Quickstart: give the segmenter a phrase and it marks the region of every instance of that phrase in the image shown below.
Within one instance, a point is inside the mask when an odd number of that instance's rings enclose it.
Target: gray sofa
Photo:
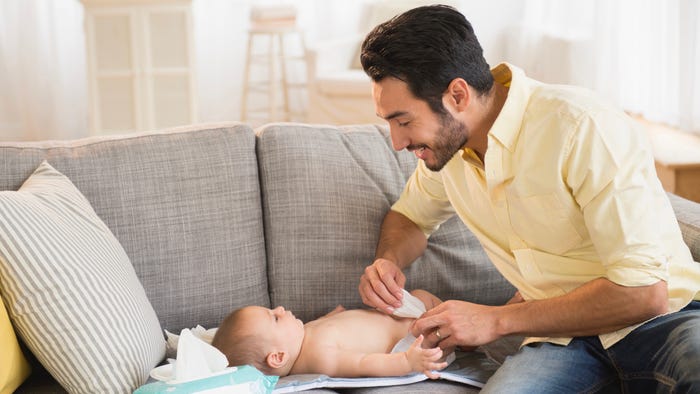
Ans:
[[[173,332],[196,326],[215,327],[232,309],[251,304],[269,306],[284,305],[305,321],[323,315],[339,303],[349,308],[363,307],[356,288],[364,267],[372,262],[381,220],[398,196],[417,159],[410,152],[393,152],[387,130],[373,125],[338,127],[295,124],[269,124],[255,131],[245,124],[231,123],[177,129],[116,137],[103,137],[64,142],[0,143],[0,190],[16,190],[44,159],[72,180],[124,247],[164,329]],[[454,217],[432,236],[426,254],[407,271],[407,288],[426,288],[444,299],[462,299],[487,304],[503,304],[515,291],[490,264],[475,237]],[[670,195],[685,237],[696,260],[700,260],[700,205]],[[356,389],[352,392],[472,392],[474,388],[441,380],[381,389]],[[20,393],[65,392],[37,365],[31,377],[19,388]]]

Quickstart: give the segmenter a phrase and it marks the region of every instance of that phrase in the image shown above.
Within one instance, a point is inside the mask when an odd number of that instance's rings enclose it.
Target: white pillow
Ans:
[[[130,393],[146,381],[149,373],[164,357],[165,342],[158,319],[124,250],[109,229],[96,214],[88,202],[71,181],[44,161],[17,191],[0,191],[0,291],[6,302],[11,319],[21,337],[37,358],[58,382],[70,393]]]

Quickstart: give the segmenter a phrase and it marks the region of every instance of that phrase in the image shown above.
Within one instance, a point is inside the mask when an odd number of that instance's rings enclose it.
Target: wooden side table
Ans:
[[[672,128],[647,122],[642,122],[648,130],[655,158],[655,163],[657,174],[665,190],[690,200],[700,202],[700,136],[682,132]]]

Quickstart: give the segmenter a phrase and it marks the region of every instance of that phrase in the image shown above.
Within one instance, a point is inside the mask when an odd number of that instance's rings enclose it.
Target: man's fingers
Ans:
[[[405,276],[399,267],[392,261],[385,259],[379,258],[372,264],[366,267],[364,273],[361,278],[359,288],[362,299],[365,304],[391,314],[395,308],[399,308],[402,304],[402,289],[405,282]]]
[[[442,326],[447,325],[445,320],[439,313],[438,315],[428,316],[429,313],[435,309],[439,308],[439,306],[428,312],[422,316],[424,317],[419,318],[413,322],[410,329],[414,335],[425,333],[427,337],[427,332],[436,332],[435,335],[430,336],[437,336],[437,330]]]
[[[361,296],[363,303],[369,306],[373,307],[382,311],[389,314],[393,313],[394,308],[377,295],[369,284],[367,286],[370,290],[361,290]]]
[[[382,301],[375,306],[386,310],[386,307],[397,308],[401,306],[401,298],[402,296],[401,289],[396,282],[393,275],[389,275],[388,273],[382,273],[377,265],[373,265],[366,268],[365,274],[371,287],[368,296],[375,295]],[[390,289],[398,289],[398,297],[396,290],[392,292]]]
[[[391,268],[384,269],[385,265],[377,264],[376,270],[380,280],[386,290],[395,298],[400,301],[403,296],[402,290],[405,283],[405,277],[401,271],[397,271],[393,265],[387,266]],[[395,306],[399,307],[400,303]]]
[[[362,285],[360,288],[361,297],[364,304],[375,308],[389,314],[393,313],[395,307],[387,303],[374,289],[370,283],[365,284],[367,285]],[[390,299],[389,302],[395,302]],[[385,294],[389,294],[389,293],[385,291]]]
[[[456,339],[451,336],[447,338],[446,338],[439,343],[440,348],[444,350],[446,350],[444,354],[448,354],[452,352],[459,344],[458,344]],[[447,352],[447,350],[451,350],[452,351]]]
[[[384,283],[380,281],[376,281],[371,283],[375,294],[381,299],[382,303],[392,308],[392,313],[394,308],[398,308],[403,304],[400,298],[390,291],[388,289]]]

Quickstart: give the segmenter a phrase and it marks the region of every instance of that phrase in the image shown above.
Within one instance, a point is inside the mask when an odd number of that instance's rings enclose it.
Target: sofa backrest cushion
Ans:
[[[386,128],[370,125],[337,127],[290,124],[271,124],[257,130],[263,213],[265,224],[271,303],[289,308],[303,320],[316,318],[340,303],[347,308],[363,307],[358,291],[359,279],[365,267],[372,263],[383,217],[400,194],[407,179],[417,164],[415,156],[406,151],[394,152]],[[463,299],[488,304],[502,303],[514,294],[514,290],[490,264],[479,242],[455,216],[431,236],[426,253],[407,270],[407,289],[424,288],[444,299]]]
[[[696,202],[688,200],[671,193],[667,193],[672,206],[676,215],[685,242],[689,247],[691,254],[696,262],[700,262],[700,205]]]
[[[130,259],[163,328],[173,332],[200,324],[208,328],[216,326],[232,309],[249,304],[269,305],[259,187],[253,130],[247,125],[233,123],[223,125],[137,134],[126,137],[99,137],[67,142],[0,143],[0,190],[16,190],[44,159],[69,178],[86,197],[96,212],[118,239]]]

